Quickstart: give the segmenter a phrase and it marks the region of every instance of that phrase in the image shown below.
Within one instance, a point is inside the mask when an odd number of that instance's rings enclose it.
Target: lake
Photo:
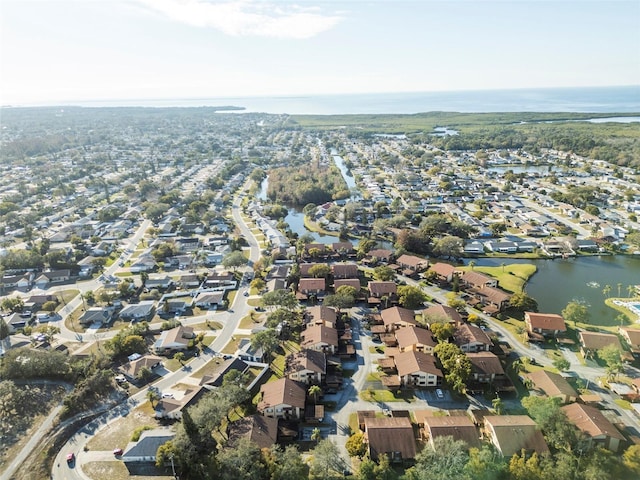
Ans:
[[[476,258],[476,265],[493,266],[516,263],[533,263],[539,269],[526,285],[526,293],[536,299],[542,313],[560,313],[571,300],[585,301],[589,306],[592,318],[602,317],[612,321],[619,313],[604,304],[605,297],[602,291],[606,284],[611,286],[610,296],[618,297],[618,284],[621,284],[620,297],[628,297],[627,286],[640,284],[640,256],[616,255],[618,256],[594,256],[552,260],[528,260],[493,258]]]

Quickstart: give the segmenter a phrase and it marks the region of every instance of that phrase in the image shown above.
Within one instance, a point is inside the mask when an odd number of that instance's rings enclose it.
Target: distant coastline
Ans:
[[[62,102],[57,105],[96,107],[210,107],[220,111],[251,113],[331,115],[344,114],[412,114],[437,111],[469,113],[518,112],[567,112],[590,113],[640,113],[640,85],[630,86],[495,90],[353,94],[225,97],[168,99],[124,99]],[[56,106],[56,104],[42,105],[15,105],[20,106]]]

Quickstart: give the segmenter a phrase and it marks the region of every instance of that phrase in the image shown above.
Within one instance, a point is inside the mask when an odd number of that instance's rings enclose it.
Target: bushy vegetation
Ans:
[[[302,207],[310,203],[321,204],[329,201],[349,197],[349,191],[339,170],[335,166],[323,167],[307,165],[297,168],[285,167],[269,170],[269,183],[267,193],[268,197],[273,201],[281,202]]]

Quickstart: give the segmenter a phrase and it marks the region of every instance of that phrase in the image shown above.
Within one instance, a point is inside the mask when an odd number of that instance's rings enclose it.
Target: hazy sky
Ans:
[[[270,0],[0,0],[0,104],[49,103],[67,100],[204,97],[330,93],[465,90],[534,87],[640,85],[640,0],[473,1],[389,0],[296,1]]]

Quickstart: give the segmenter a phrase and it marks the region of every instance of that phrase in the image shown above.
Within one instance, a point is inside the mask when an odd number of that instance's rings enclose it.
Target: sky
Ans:
[[[0,105],[51,104],[77,100],[195,98],[346,93],[413,92],[588,86],[640,85],[640,0],[505,0],[499,1],[359,0],[0,0]]]

